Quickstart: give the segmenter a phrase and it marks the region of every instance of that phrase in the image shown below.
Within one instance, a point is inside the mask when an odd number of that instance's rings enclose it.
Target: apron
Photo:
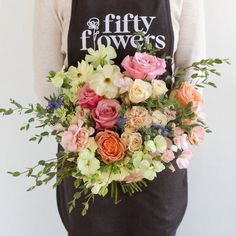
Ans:
[[[167,169],[158,174],[156,178],[152,181],[148,181],[148,187],[144,188],[142,192],[136,193],[131,197],[122,193],[121,189],[118,197],[122,200],[119,204],[115,205],[109,194],[103,198],[95,195],[94,204],[91,202],[87,215],[83,217],[80,213],[82,208],[81,203],[83,199],[79,200],[74,210],[69,214],[67,210],[67,203],[74,198],[73,196],[76,191],[73,185],[73,177],[66,177],[57,188],[57,201],[59,213],[63,223],[68,232],[69,236],[174,236],[177,229],[182,220],[186,210],[188,195],[187,169],[178,169],[175,160],[171,162],[177,170],[173,173]],[[100,0],[95,2],[94,0],[72,0],[72,7],[71,18],[68,36],[68,65],[77,66],[77,61],[82,60],[90,47],[96,50],[99,44],[111,45],[117,50],[117,57],[114,61],[118,66],[127,54],[132,55],[136,52],[136,46],[135,42],[143,43],[142,38],[138,35],[133,35],[134,32],[143,31],[145,35],[149,35],[149,39],[159,50],[157,53],[158,56],[166,55],[173,56],[174,37],[173,32],[169,0]],[[172,74],[171,61],[167,66],[167,71],[165,75]],[[59,144],[58,151],[63,148]]]

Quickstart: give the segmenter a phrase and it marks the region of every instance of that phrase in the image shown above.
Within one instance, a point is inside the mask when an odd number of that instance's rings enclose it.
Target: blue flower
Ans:
[[[169,132],[168,128],[166,126],[154,125],[152,127],[152,132],[155,134],[160,130],[161,133],[159,133],[163,136],[166,136]]]
[[[126,118],[125,120],[124,116],[120,116],[117,121],[116,123],[119,128],[123,128],[126,122]]]
[[[48,108],[52,111],[53,111],[61,107],[62,103],[62,102],[61,98],[57,98],[56,100],[50,100],[48,103]]]

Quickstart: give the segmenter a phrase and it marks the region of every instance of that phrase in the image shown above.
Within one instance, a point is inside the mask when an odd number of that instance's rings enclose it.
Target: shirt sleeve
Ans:
[[[206,43],[205,26],[205,22],[204,5],[203,0],[183,0],[182,7],[181,15],[179,19],[179,39],[177,49],[174,58],[175,62],[175,66],[180,67],[186,67],[190,66],[193,62],[198,61],[206,57]]]
[[[45,105],[46,101],[44,98],[55,92],[53,86],[47,82],[47,77],[50,70],[58,71],[62,68],[64,61],[64,56],[61,50],[61,37],[62,32],[60,18],[57,13],[56,8],[56,1],[52,0],[35,0],[34,17],[33,40],[33,53],[34,75],[34,88],[37,98],[41,104]]]

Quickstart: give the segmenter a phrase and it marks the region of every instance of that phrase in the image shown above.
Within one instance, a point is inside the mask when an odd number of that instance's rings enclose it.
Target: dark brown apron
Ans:
[[[174,159],[172,162],[177,170],[173,173],[169,170],[165,170],[158,174],[157,178],[153,181],[148,182],[148,187],[131,197],[125,195],[120,191],[120,198],[123,200],[116,206],[108,194],[104,199],[96,195],[94,204],[90,204],[90,209],[85,217],[81,216],[81,206],[79,202],[75,209],[70,215],[67,210],[67,203],[72,199],[75,192],[73,185],[73,178],[71,177],[64,179],[60,186],[57,187],[57,198],[58,208],[62,221],[70,236],[174,236],[177,229],[186,211],[188,195],[187,169],[178,169]],[[139,36],[134,36],[133,32],[142,31],[149,36],[149,40],[161,51],[156,52],[158,56],[165,55],[173,56],[174,37],[173,32],[169,0],[100,0],[96,1],[92,0],[73,0],[70,25],[68,37],[68,66],[77,65],[77,61],[82,60],[90,47],[97,49],[99,44],[112,45],[116,50],[118,56],[114,63],[120,63],[127,54],[132,55],[136,52],[135,41],[142,42]],[[168,63],[166,74],[172,74],[171,63]],[[59,144],[58,151],[62,148]]]

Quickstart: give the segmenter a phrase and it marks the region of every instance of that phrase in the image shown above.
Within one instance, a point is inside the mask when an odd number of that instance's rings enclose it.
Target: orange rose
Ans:
[[[118,161],[123,159],[125,154],[125,147],[123,143],[121,141],[118,134],[112,131],[106,130],[107,131],[100,132],[96,135],[95,139],[98,145],[98,149],[97,150],[99,154],[100,154],[104,163],[109,164],[113,162]]]
[[[201,96],[199,92],[189,83],[186,82],[182,84],[180,88],[176,90],[176,92],[175,96],[178,101],[183,105],[187,105],[190,102],[194,103],[193,104],[193,106],[195,106],[201,102]]]

